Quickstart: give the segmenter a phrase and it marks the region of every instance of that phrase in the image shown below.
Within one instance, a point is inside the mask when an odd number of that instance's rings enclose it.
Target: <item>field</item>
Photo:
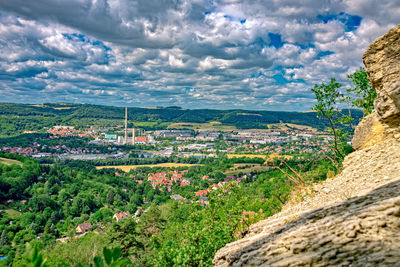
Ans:
[[[66,110],[74,108],[72,107],[55,107],[52,109],[59,110]]]
[[[99,166],[95,168],[97,169],[110,168],[114,168],[119,169],[125,172],[129,172],[132,169],[134,169],[142,167],[151,167],[149,168],[158,167],[164,167],[168,168],[173,167],[171,168],[184,167],[188,167],[197,166],[200,164],[194,164],[174,163],[161,163],[159,164],[151,164],[137,165],[133,165],[109,166]]]
[[[238,158],[242,157],[255,158],[269,159],[282,158],[287,159],[291,159],[294,157],[290,155],[282,155],[274,153],[267,156],[268,155],[258,154],[227,154],[227,157],[230,158]]]
[[[305,130],[316,131],[318,130],[314,128],[309,126],[296,124],[288,123],[277,123],[273,124],[268,124],[268,128],[270,129],[279,130]]]
[[[11,219],[13,219],[17,218],[21,216],[21,213],[18,211],[11,209],[8,209],[4,210],[8,215]]]
[[[167,129],[179,129],[206,130],[213,130],[228,131],[232,131],[237,129],[235,126],[231,125],[225,125],[220,122],[214,121],[207,123],[173,123],[168,126]]]
[[[262,115],[261,114],[251,113],[237,113],[237,115],[246,116],[257,116],[262,117]]]
[[[0,157],[0,163],[2,164],[9,165],[16,164],[20,166],[24,165],[19,161],[11,159],[5,158]]]
[[[28,105],[34,107],[48,108],[52,108],[56,110],[67,110],[75,108],[76,107],[67,107],[69,106],[61,107],[53,107],[42,104],[39,104],[35,105]],[[68,105],[65,103],[61,103],[58,105]]]
[[[240,173],[259,172],[266,171],[270,169],[271,167],[265,165],[259,164],[239,163],[241,164],[234,164],[234,166],[226,171],[225,172],[226,175],[235,175]]]
[[[282,159],[282,158],[286,160],[291,159],[294,157],[291,155],[282,155],[275,153],[274,154],[270,154],[268,157],[268,159],[273,159],[277,158]]]
[[[135,122],[135,127],[151,127],[155,127],[159,128],[164,129],[171,123],[167,122],[159,122],[143,121],[145,122],[137,121],[139,122]]]

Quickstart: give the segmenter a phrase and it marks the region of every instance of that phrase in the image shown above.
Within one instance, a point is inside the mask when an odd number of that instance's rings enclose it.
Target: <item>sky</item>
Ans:
[[[362,67],[362,56],[370,43],[398,24],[400,16],[400,1],[392,0],[168,0],[0,0],[0,101],[36,104],[50,102],[84,103],[134,107],[175,106],[191,109],[201,108],[305,111],[314,105],[314,97],[310,89],[313,85],[328,82],[332,76],[348,87],[347,75]]]

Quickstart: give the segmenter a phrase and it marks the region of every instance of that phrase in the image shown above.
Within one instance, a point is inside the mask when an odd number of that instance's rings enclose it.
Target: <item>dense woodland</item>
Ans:
[[[122,248],[122,256],[128,258],[135,264],[145,266],[165,266],[178,265],[203,266],[210,265],[214,253],[227,243],[241,237],[250,224],[278,212],[283,204],[288,198],[293,187],[325,179],[328,173],[334,173],[335,169],[329,160],[321,158],[315,161],[315,156],[308,155],[285,162],[279,169],[271,167],[270,171],[249,175],[247,179],[240,184],[230,183],[208,195],[208,204],[199,203],[194,194],[197,190],[208,188],[210,184],[222,181],[226,176],[222,173],[236,163],[259,163],[260,159],[240,158],[229,159],[225,157],[203,160],[203,165],[182,169],[188,169],[187,177],[193,181],[191,185],[185,187],[173,186],[174,193],[186,197],[186,201],[173,200],[166,190],[153,189],[147,180],[147,173],[165,170],[160,168],[140,168],[116,175],[117,170],[113,169],[96,170],[93,163],[74,161],[57,162],[53,165],[40,165],[36,160],[11,154],[2,154],[0,157],[11,158],[22,162],[22,166],[0,164],[0,198],[2,202],[0,218],[1,248],[0,255],[7,255],[7,260],[1,260],[1,264],[13,264],[19,266],[26,263],[26,253],[25,246],[28,242],[41,250],[49,266],[66,266],[90,263],[96,254],[101,254],[103,247]],[[55,241],[61,237],[75,236],[75,225],[88,221],[101,232],[94,230],[83,237],[71,240],[65,244]],[[132,215],[140,207],[148,210],[137,223],[132,219],[115,222],[112,218],[114,213],[121,211],[129,211]],[[208,175],[211,180],[201,180],[202,175]],[[297,170],[301,177],[297,177],[290,168]],[[139,185],[138,180],[144,181]]]

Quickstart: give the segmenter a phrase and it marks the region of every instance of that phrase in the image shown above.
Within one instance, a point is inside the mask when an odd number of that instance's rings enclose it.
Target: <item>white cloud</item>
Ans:
[[[201,0],[142,0],[138,1],[122,0],[38,0],[33,2],[21,0],[0,0],[0,91],[7,101],[40,101],[41,92],[50,92],[46,101],[69,100],[121,105],[127,102],[143,106],[178,104],[190,108],[208,107],[221,108],[284,109],[307,109],[312,103],[312,95],[308,90],[313,84],[327,81],[332,76],[345,83],[346,75],[362,66],[361,56],[371,42],[396,24],[400,15],[400,3],[388,0],[328,0],[324,1],[264,0],[217,0],[213,1]],[[362,17],[361,24],[353,28],[346,24],[346,20],[335,19],[341,12]],[[270,33],[280,36],[281,42],[271,39]],[[325,22],[317,17],[331,15],[331,19]]]

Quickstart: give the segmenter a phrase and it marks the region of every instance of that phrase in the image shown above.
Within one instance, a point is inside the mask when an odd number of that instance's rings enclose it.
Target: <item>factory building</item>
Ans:
[[[124,133],[124,137],[120,136],[118,136],[118,143],[122,145],[128,145],[147,144],[149,139],[146,135],[145,137],[145,132],[143,129],[135,128],[134,121],[133,124],[132,129],[130,129],[131,133],[131,137],[129,137],[127,125],[128,125],[128,121],[127,108],[125,108],[125,116],[124,127],[125,125]]]

